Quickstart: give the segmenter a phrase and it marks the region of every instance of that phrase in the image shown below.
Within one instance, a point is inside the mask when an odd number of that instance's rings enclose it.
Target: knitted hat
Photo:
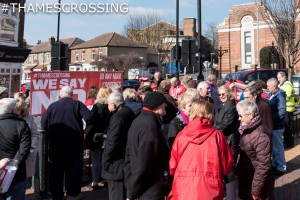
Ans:
[[[152,110],[156,108],[166,102],[166,100],[165,96],[161,93],[155,91],[153,92],[148,92],[145,97],[144,99],[143,106],[148,108]]]
[[[8,88],[0,86],[0,94],[1,94],[6,91],[7,93],[8,91],[7,92]]]

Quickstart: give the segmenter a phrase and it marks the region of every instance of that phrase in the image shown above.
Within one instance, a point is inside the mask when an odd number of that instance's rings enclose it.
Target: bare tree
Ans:
[[[211,46],[212,44],[214,51],[212,52],[217,52],[218,48],[218,32],[217,23],[213,22],[206,24],[207,28],[204,34],[205,37],[211,41]]]
[[[171,41],[169,38],[165,38],[164,36],[175,35],[175,33],[171,33],[168,28],[165,28],[166,22],[163,22],[163,18],[159,13],[151,12],[153,13],[137,14],[133,14],[129,16],[127,22],[123,28],[123,35],[134,41],[141,43],[147,44],[155,48],[157,52],[161,55],[160,57],[160,61],[164,60],[170,49],[172,44],[175,42],[175,39]],[[170,23],[169,26],[173,26]]]
[[[299,28],[297,24],[300,11],[298,5],[295,0],[258,0],[261,6],[258,6],[263,17],[265,22],[267,23],[269,27],[272,32],[277,44],[278,48],[286,62],[288,67],[288,79],[291,80],[292,75],[294,72],[294,67],[299,61],[300,39],[300,35],[295,33]]]

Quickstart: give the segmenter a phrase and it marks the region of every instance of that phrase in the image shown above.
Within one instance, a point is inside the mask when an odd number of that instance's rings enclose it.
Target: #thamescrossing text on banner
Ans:
[[[31,105],[30,107],[32,116],[41,116],[51,103],[59,100],[59,93],[61,88],[65,86],[70,86],[73,90],[73,98],[85,103],[89,89],[92,86],[102,87],[103,86],[113,87],[117,86],[122,88],[123,75],[122,71],[105,71],[101,72],[31,72],[31,89],[30,93],[31,97],[30,101]]]

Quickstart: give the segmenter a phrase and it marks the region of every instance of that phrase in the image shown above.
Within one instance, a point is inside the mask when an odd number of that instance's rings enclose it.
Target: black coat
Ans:
[[[135,118],[135,116],[131,109],[125,106],[120,105],[116,112],[111,117],[107,133],[107,137],[106,142],[104,149],[102,161],[103,165],[102,170],[102,176],[104,179],[114,181],[119,180],[123,180],[124,178],[123,163],[124,165],[125,154],[127,139],[128,131],[132,123]]]
[[[127,197],[134,199],[138,198],[139,200],[148,199],[158,199],[163,197],[166,193],[165,188],[166,190],[167,183],[164,179],[164,172],[168,172],[169,151],[161,129],[162,122],[156,114],[150,111],[142,110],[141,114],[133,122],[128,134],[128,138],[124,168],[125,172],[125,183],[127,191]]]
[[[93,114],[93,120],[92,127],[87,127],[86,131],[85,146],[86,148],[91,149],[101,149],[102,147],[103,141],[101,142],[94,142],[93,140],[95,133],[105,133],[109,125],[110,118],[111,116],[107,103],[98,103],[94,104],[92,109],[91,111]]]
[[[26,179],[26,166],[25,161],[30,151],[31,143],[31,132],[29,127],[25,120],[21,119],[17,115],[13,114],[2,114],[0,117],[0,160],[4,158],[15,159],[19,161],[18,168],[12,183],[16,183]]]
[[[65,97],[51,104],[44,113],[41,120],[41,126],[47,131],[48,137],[48,144],[49,148],[58,148],[63,149],[76,148],[83,148],[83,142],[84,136],[83,127],[83,123],[82,119],[84,119],[88,126],[92,121],[92,114],[88,108],[81,102],[73,99],[70,97]]]
[[[240,123],[238,119],[238,114],[236,109],[235,100],[233,99],[228,101],[224,104],[225,105],[221,104],[217,114],[215,116],[215,121],[214,126],[215,128],[223,133],[229,143],[229,144],[232,149],[234,154],[235,161],[236,163],[239,149],[239,138],[240,136],[238,132],[238,128]]]
[[[125,105],[129,107],[134,113],[137,117],[141,112],[142,106],[142,103],[135,100],[136,99],[131,98],[127,98],[126,100],[125,98]]]
[[[171,150],[172,148],[172,146],[176,137],[179,132],[183,130],[183,129],[186,125],[186,124],[180,114],[178,114],[170,123],[168,133],[168,145]]]

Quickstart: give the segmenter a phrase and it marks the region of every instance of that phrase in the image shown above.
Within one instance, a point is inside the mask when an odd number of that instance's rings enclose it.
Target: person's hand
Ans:
[[[8,158],[4,158],[0,160],[0,170],[5,168],[6,166],[10,161],[10,159]]]

